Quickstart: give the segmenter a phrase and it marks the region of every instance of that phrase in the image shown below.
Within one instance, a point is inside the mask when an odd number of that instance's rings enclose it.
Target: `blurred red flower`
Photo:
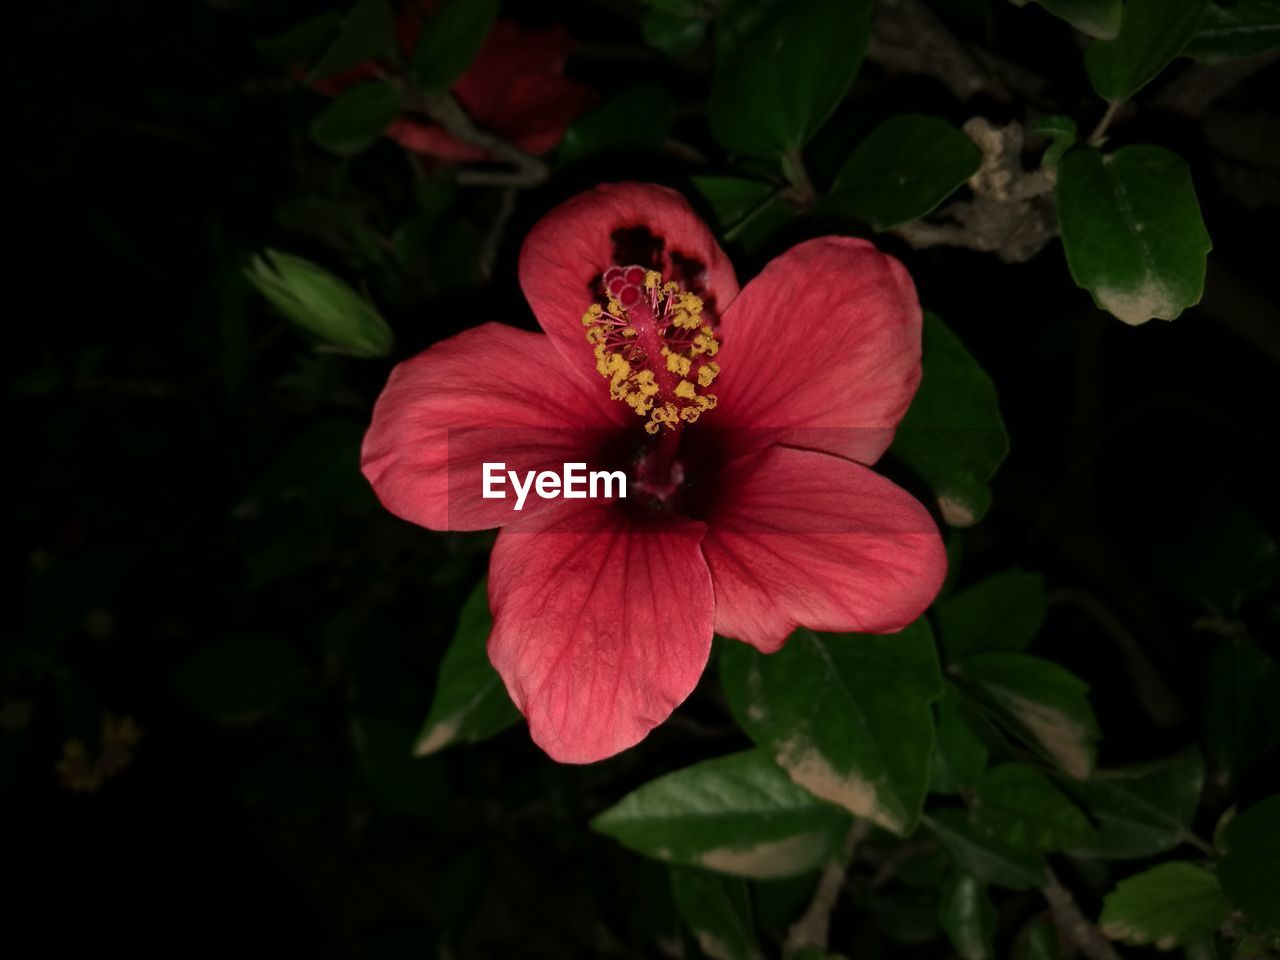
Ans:
[[[564,76],[564,64],[575,43],[567,28],[558,25],[545,29],[525,29],[509,21],[496,22],[472,64],[455,83],[451,92],[479,128],[497,135],[527,153],[538,156],[556,147],[573,121],[598,101],[596,91]],[[406,114],[389,125],[387,136],[413,152],[452,162],[473,162],[491,159],[483,149],[464,143],[427,118]],[[400,45],[407,59],[411,55],[434,4],[426,0],[403,11],[397,23]],[[359,82],[384,73],[378,64],[369,62],[315,83],[316,89],[333,97]]]
[[[673,191],[641,183],[600,186],[557,207],[532,228],[520,255],[520,282],[544,335],[490,322],[451,337],[396,367],[376,406],[362,452],[362,468],[385,507],[401,517],[437,531],[502,527],[491,557],[489,595],[494,621],[488,652],[538,744],[557,761],[589,763],[636,744],[691,693],[706,665],[714,632],[775,652],[797,625],[832,631],[896,632],[921,615],[939,589],[947,566],[941,537],[923,505],[869,468],[888,446],[920,380],[921,313],[913,285],[902,265],[862,240],[830,236],[801,243],[774,260],[740,292],[731,263],[685,200]],[[572,461],[627,473],[626,500],[529,499],[519,514],[507,500],[482,498],[482,463],[500,461],[513,471],[554,470]]]

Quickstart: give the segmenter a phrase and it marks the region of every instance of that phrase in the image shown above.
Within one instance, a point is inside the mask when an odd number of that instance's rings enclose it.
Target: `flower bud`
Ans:
[[[256,289],[290,321],[322,344],[322,348],[363,358],[385,356],[390,352],[394,339],[391,329],[372,303],[330,272],[306,259],[268,249],[264,255],[255,257],[245,274]]]

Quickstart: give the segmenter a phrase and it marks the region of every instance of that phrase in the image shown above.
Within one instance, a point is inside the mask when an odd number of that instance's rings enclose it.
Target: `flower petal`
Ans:
[[[532,737],[555,761],[585,763],[607,758],[637,743],[665,719],[694,689],[706,665],[712,638],[713,602],[711,579],[698,548],[705,529],[701,523],[678,519],[659,524],[634,522],[612,505],[561,506],[500,533],[491,558],[489,596],[495,619],[487,650],[515,703],[527,717]]]
[[[713,322],[739,292],[732,266],[704,223],[679,193],[649,183],[604,184],[564,202],[541,219],[528,234],[520,256],[520,283],[538,321],[573,367],[595,383],[596,391],[606,393],[605,383],[595,372],[592,350],[585,338],[580,318],[592,303],[604,301],[599,279],[610,266],[636,264],[661,271],[667,280],[675,280],[704,299],[706,316]]]
[[[788,444],[826,451],[873,464],[893,440],[893,432],[913,397],[921,375],[921,311],[914,287],[903,265],[862,239],[827,237],[802,243],[773,260],[745,287],[723,318],[715,425],[749,430],[755,442]]]
[[[561,470],[566,462],[589,462],[602,432],[615,429],[629,410],[589,394],[581,380],[566,373],[561,359],[545,336],[490,322],[465,331],[396,366],[378,400],[362,447],[362,469],[385,507],[397,516],[432,529],[468,530],[495,527],[525,516],[550,502],[530,495],[522,512],[513,512],[514,499],[483,499],[482,494],[483,462],[503,462],[508,470]]]
[[[594,90],[564,76],[564,62],[576,41],[562,24],[539,30],[527,30],[510,21],[498,21],[471,66],[456,83],[453,93],[481,127],[499,134],[530,154],[543,154],[558,144],[574,119],[600,99]]]
[[[777,650],[797,625],[819,630],[892,633],[906,626],[922,614],[941,586],[946,570],[945,550],[936,525],[924,507],[908,493],[861,464],[821,452],[775,447],[737,460],[724,469],[702,548],[716,588],[716,632],[750,643],[766,653]]]

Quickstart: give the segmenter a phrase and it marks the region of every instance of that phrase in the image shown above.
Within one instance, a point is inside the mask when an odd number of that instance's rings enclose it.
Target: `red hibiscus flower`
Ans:
[[[573,121],[598,100],[595,91],[564,76],[564,63],[575,42],[563,25],[540,30],[526,30],[511,22],[497,21],[468,70],[456,81],[451,92],[479,128],[498,135],[524,152],[538,156],[556,147]],[[456,139],[435,122],[407,114],[390,124],[386,135],[410,151],[452,162],[473,162],[491,159],[484,150]],[[398,40],[407,60],[411,56],[427,17],[436,4],[432,0],[411,4],[397,21]],[[331,96],[385,71],[375,63],[366,63],[315,84],[317,89]]]
[[[561,205],[532,228],[520,255],[520,282],[544,335],[490,322],[449,338],[395,368],[376,406],[362,452],[363,471],[389,511],[437,531],[502,527],[491,557],[489,597],[494,619],[488,652],[538,744],[557,761],[590,763],[636,744],[690,694],[704,669],[715,632],[773,653],[798,625],[832,631],[895,632],[917,618],[934,598],[945,573],[945,553],[934,520],[917,500],[867,467],[884,452],[920,381],[921,310],[905,268],[863,240],[830,236],[802,243],[771,262],[741,292],[727,257],[683,198],[666,188],[635,183],[600,186]],[[517,514],[510,499],[482,498],[482,463],[499,461],[521,474],[577,462],[623,470],[630,479],[627,499],[529,499]]]

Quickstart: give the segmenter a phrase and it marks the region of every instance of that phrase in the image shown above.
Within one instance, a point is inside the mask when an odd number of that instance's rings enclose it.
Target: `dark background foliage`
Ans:
[[[702,160],[637,144],[555,165],[547,183],[519,192],[486,283],[476,259],[499,198],[489,189],[459,190],[434,222],[415,205],[410,161],[387,140],[346,161],[309,142],[306,129],[325,102],[254,46],[316,12],[300,2],[51,2],[10,11],[8,251],[8,532],[15,600],[7,608],[0,688],[7,938],[50,952],[117,947],[138,955],[544,957],[653,956],[682,937],[663,870],[587,829],[587,820],[654,775],[749,744],[729,719],[713,670],[675,718],[633,751],[588,768],[555,766],[517,729],[416,762],[407,752],[430,704],[435,672],[464,600],[484,571],[490,536],[425,533],[382,512],[356,469],[359,438],[390,363],[484,319],[534,327],[515,280],[515,260],[526,228],[558,202],[604,179],[639,178],[675,185],[712,216],[688,178],[730,169],[705,123],[711,47],[674,61],[644,46],[638,5],[619,3],[508,4],[507,17],[567,24],[589,51],[571,58],[568,73],[609,97],[640,80],[663,85],[678,107],[672,135]],[[1243,642],[1276,653],[1275,527],[1280,321],[1274,294],[1278,124],[1274,66],[1247,79],[1194,119],[1143,103],[1113,131],[1120,143],[1164,143],[1188,160],[1214,247],[1203,304],[1174,321],[1127,327],[1097,309],[1065,270],[1056,242],[1025,264],[948,246],[917,251],[892,234],[876,241],[909,264],[925,304],[945,319],[995,381],[1012,445],[985,521],[952,538],[961,585],[1014,565],[1045,574],[1052,604],[1034,650],[1087,680],[1102,730],[1101,765],[1154,759],[1198,741],[1209,751],[1210,775],[1195,826],[1208,835],[1222,810],[1280,791],[1274,745],[1236,729],[1214,748],[1205,705],[1235,700],[1211,664]],[[268,246],[305,254],[368,290],[397,334],[394,357],[365,361],[314,351],[256,295],[243,273],[250,256]],[[1091,123],[1098,115],[1071,31],[1039,9],[951,2],[936,5],[957,35],[1045,78],[1036,107]],[[865,130],[899,110],[1021,121],[1027,103],[958,100],[934,77],[891,74],[872,59],[808,153],[820,189]],[[912,905],[905,895],[837,911],[833,944],[853,956],[943,956],[944,941],[896,936]],[[55,770],[69,739],[97,748],[104,713],[132,717],[142,732],[129,767],[91,792],[70,791]],[[729,248],[743,278],[785,247],[832,226],[810,215],[781,226],[753,249]],[[759,884],[757,923],[784,931],[812,880]],[[1212,776],[1227,760],[1214,749],[1251,754],[1232,782]],[[1085,877],[1078,892],[1092,917],[1106,888]],[[909,470],[890,462],[888,472],[922,492]]]

